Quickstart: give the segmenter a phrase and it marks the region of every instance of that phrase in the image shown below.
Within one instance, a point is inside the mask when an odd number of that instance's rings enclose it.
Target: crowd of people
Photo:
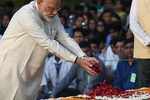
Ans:
[[[101,73],[95,77],[90,75],[83,69],[79,67],[79,65],[66,61],[50,54],[48,56],[45,62],[43,75],[41,83],[41,88],[39,92],[39,96],[38,99],[42,99],[46,98],[64,96],[82,94],[86,93],[97,84],[104,81],[104,80],[116,87],[120,88],[124,90],[138,88],[137,62],[133,57],[133,42],[134,38],[132,33],[129,28],[129,13],[131,2],[131,0],[82,0],[78,6],[70,7],[65,6],[59,11],[59,15],[61,22],[64,26],[66,32],[78,43],[81,48],[87,55],[91,57],[95,57],[99,60],[101,69]],[[0,35],[2,36],[5,32],[5,30],[11,19],[12,12],[9,11],[14,11],[13,7],[12,10],[6,11],[1,13],[0,18]],[[2,8],[5,9],[5,7]]]

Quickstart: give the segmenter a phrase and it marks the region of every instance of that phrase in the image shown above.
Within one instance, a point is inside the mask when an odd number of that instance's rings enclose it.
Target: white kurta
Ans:
[[[74,62],[77,56],[81,57],[85,55],[74,41],[74,40],[69,37],[68,36],[65,32],[63,27],[59,20],[58,16],[55,16],[50,23],[43,21],[37,10],[35,6],[35,2],[31,2],[30,4],[26,5],[19,10],[15,14],[12,18],[0,42],[0,96],[0,100],[35,100],[37,93],[39,89],[42,73],[44,60],[49,51],[50,52],[64,59],[69,61]]]

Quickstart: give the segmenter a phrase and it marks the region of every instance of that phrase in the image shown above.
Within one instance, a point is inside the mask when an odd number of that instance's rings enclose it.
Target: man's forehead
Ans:
[[[50,4],[48,3],[57,4],[58,0],[43,0],[43,2],[48,2],[46,3]]]
[[[45,2],[48,6],[53,7],[61,7],[62,3],[61,5],[61,0],[43,0],[43,2]]]
[[[61,0],[37,0],[38,3],[45,2],[47,2],[57,4],[61,2]]]

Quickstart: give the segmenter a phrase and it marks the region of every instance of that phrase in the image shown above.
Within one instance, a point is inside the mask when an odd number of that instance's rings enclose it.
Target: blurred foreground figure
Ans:
[[[135,37],[134,46],[134,57],[137,58],[139,65],[138,71],[139,79],[139,86],[141,87],[145,87],[150,86],[150,8],[149,10],[150,1],[148,0],[133,0],[132,3],[130,14],[130,27]]]

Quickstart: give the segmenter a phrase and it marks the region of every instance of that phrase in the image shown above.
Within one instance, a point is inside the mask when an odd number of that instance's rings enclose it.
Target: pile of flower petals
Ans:
[[[146,99],[150,100],[150,93],[146,93],[139,91],[141,92],[137,91],[132,91],[134,90],[130,91],[131,90],[125,91],[118,88],[114,88],[112,85],[108,84],[104,81],[103,83],[98,84],[95,88],[88,92],[90,93],[86,94],[88,95],[94,99],[99,100],[141,100],[145,99],[148,100]]]

